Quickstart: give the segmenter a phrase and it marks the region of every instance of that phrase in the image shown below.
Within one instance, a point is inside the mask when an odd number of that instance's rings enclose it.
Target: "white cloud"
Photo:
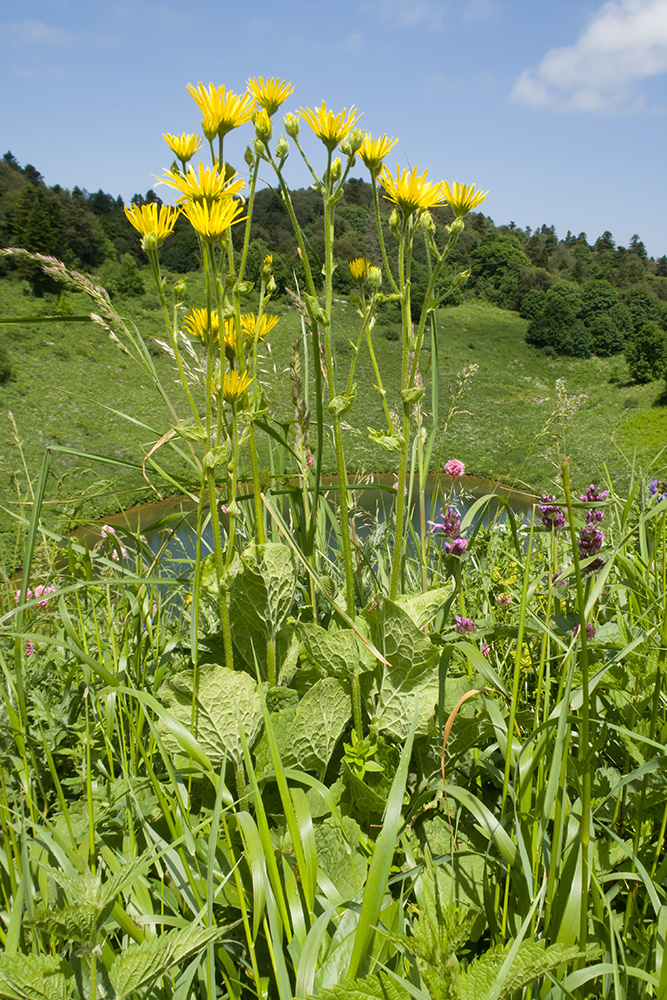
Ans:
[[[431,30],[439,31],[443,26],[445,6],[442,0],[365,0],[361,3],[360,10],[362,14],[378,20],[386,26],[397,28],[409,29],[425,26]]]
[[[607,0],[594,15],[584,32],[573,45],[549,50],[537,68],[523,71],[510,95],[514,101],[537,108],[552,108],[563,111],[636,111],[644,104],[638,85],[641,80],[667,73],[667,0]]]
[[[60,47],[71,42],[72,37],[69,32],[40,21],[27,19],[22,21],[10,23],[6,22],[0,22],[0,38],[4,38],[9,43],[15,45],[43,45]]]

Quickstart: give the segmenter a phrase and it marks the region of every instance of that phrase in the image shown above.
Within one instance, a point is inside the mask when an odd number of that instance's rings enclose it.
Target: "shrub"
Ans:
[[[628,342],[625,349],[625,356],[631,376],[634,381],[643,384],[664,377],[667,373],[667,334],[655,323],[647,323],[638,330]]]

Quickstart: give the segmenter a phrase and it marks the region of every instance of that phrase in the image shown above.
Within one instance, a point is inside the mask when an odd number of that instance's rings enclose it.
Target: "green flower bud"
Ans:
[[[260,271],[262,281],[268,282],[271,276],[272,271],[273,255],[269,253],[263,260]]]
[[[466,283],[469,278],[471,273],[470,269],[466,269],[455,276],[452,282],[452,288],[456,288],[461,286]]]
[[[424,231],[432,235],[435,234],[436,228],[435,223],[431,214],[428,210],[422,212],[420,219],[420,223]]]
[[[382,281],[382,272],[380,268],[375,266],[368,267],[367,276],[368,285],[374,290],[378,290],[381,285]]]
[[[181,278],[174,286],[174,293],[176,301],[180,301],[182,299],[186,289],[187,283],[185,278]]]
[[[364,141],[365,131],[357,128],[353,130],[349,136],[347,141],[351,154],[356,153],[359,149]]]
[[[285,128],[289,137],[295,138],[299,135],[300,123],[298,117],[289,111],[284,117]]]
[[[270,119],[263,107],[254,113],[253,118],[254,125],[257,138],[262,140],[265,144],[272,138],[272,124]]]
[[[141,242],[143,250],[149,253],[156,251],[159,245],[159,238],[157,233],[153,231],[144,234]]]
[[[249,146],[245,149],[244,158],[246,164],[250,169],[254,165],[255,157],[252,148]]]
[[[389,223],[392,233],[397,234],[399,230],[400,226],[400,217],[398,211],[394,208],[390,214]]]
[[[340,158],[337,157],[333,162],[331,166],[331,179],[335,182],[339,180],[342,174],[342,164]]]
[[[266,291],[269,295],[273,294],[276,290],[277,286],[272,274],[266,284]]]
[[[451,234],[457,236],[463,231],[464,227],[464,222],[462,217],[456,217],[449,226],[448,229]]]
[[[253,142],[254,149],[256,154],[261,157],[264,153],[265,147],[265,142],[260,138],[255,138]]]
[[[275,151],[277,156],[280,160],[284,160],[287,156],[289,152],[289,145],[287,140],[285,136],[281,134],[276,144]]]

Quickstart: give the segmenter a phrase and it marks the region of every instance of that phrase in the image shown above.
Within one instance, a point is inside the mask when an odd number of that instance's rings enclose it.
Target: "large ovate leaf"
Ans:
[[[251,542],[242,553],[240,563],[230,586],[230,614],[233,624],[243,625],[251,631],[264,630],[266,634],[275,634],[289,613],[294,597],[296,578],[295,566],[291,550],[285,545],[277,543],[267,543],[260,545]]]
[[[218,664],[208,663],[198,667],[197,690],[193,705],[193,672],[187,671],[177,674],[167,680],[161,689],[160,696],[172,716],[183,725],[190,729],[214,767],[219,768],[225,755],[239,761],[243,758],[238,728],[240,724],[249,743],[253,743],[261,726],[262,712],[256,681],[243,671],[234,671]],[[176,754],[181,749],[166,727],[162,726],[163,739],[167,748]]]
[[[360,852],[360,827],[352,817],[343,816],[339,822],[330,817],[315,826],[314,831],[317,850],[318,866],[321,873],[329,879],[344,901],[354,899],[362,888],[365,881],[368,865],[367,857]]]
[[[406,611],[385,597],[379,597],[375,606],[365,612],[373,642],[390,664],[382,666],[382,675],[378,685],[379,691],[376,713],[379,730],[390,734],[400,741],[406,739],[414,717],[415,707],[418,702],[417,735],[425,735],[438,698],[438,665],[439,652]]]
[[[373,668],[376,662],[353,630],[336,628],[325,629],[314,623],[306,623],[300,628],[305,656],[322,676],[348,678],[354,675]]]
[[[482,997],[488,997],[495,985],[494,995],[500,1000],[510,997],[517,991],[535,980],[580,956],[579,950],[575,947],[568,947],[558,944],[545,947],[544,942],[523,941],[520,946],[501,987],[498,981],[499,974],[512,943],[510,941],[505,949],[492,949],[473,962],[460,975],[457,982],[457,995],[460,1000],[478,1000]]]
[[[0,997],[4,1000],[70,1000],[73,994],[74,978],[72,970],[66,960],[52,956],[18,955],[0,956]]]
[[[288,768],[296,763],[305,770],[324,770],[351,715],[351,700],[347,685],[333,677],[325,677],[315,683],[299,702],[284,745],[284,763]]]
[[[423,593],[399,595],[396,600],[396,604],[406,612],[420,630],[432,628],[434,620],[438,612],[452,596],[455,588],[453,584],[448,584]]]
[[[192,925],[187,928],[167,932],[124,950],[111,967],[109,978],[115,991],[114,1000],[123,1000],[134,993],[144,994],[155,982],[158,978],[204,949],[208,943],[220,936],[221,929],[216,927],[208,928]]]

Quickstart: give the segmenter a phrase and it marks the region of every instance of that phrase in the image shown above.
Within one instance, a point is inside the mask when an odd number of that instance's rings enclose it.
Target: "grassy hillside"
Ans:
[[[663,384],[631,385],[621,357],[602,359],[551,358],[524,343],[526,320],[477,300],[439,312],[439,368],[442,420],[448,411],[450,387],[461,368],[475,362],[479,368],[459,414],[451,421],[443,448],[443,460],[454,455],[463,459],[472,474],[539,489],[550,487],[559,455],[570,455],[575,483],[601,477],[606,462],[619,484],[628,476],[628,458],[647,474],[667,437],[667,407],[659,405]],[[166,406],[148,380],[97,325],[63,323],[0,325],[0,344],[9,356],[13,376],[0,387],[0,500],[6,509],[30,493],[23,460],[30,476],[37,475],[45,445],[61,445],[90,455],[101,454],[128,463],[127,468],[105,466],[68,454],[54,454],[49,502],[58,510],[86,491],[91,499],[80,511],[81,517],[131,503],[151,492],[137,467],[148,450],[171,425]],[[357,400],[349,415],[348,445],[349,469],[391,471],[392,457],[368,441],[367,426],[382,427],[381,408],[367,351],[362,347],[356,369]],[[300,333],[296,311],[283,299],[275,307],[282,320],[272,334],[263,372],[272,415],[285,421],[293,418],[288,370],[290,344]],[[91,310],[86,297],[68,292],[64,301],[52,297],[37,301],[27,294],[27,284],[0,278],[0,316],[52,314],[63,307],[79,314]],[[168,389],[176,380],[171,361],[153,339],[164,335],[155,295],[116,304],[122,316],[137,325],[149,343],[160,378]],[[399,402],[391,381],[401,358],[396,326],[377,324],[373,337],[392,408]],[[340,377],[345,379],[353,351],[349,343],[357,328],[357,317],[348,301],[337,301],[336,338]],[[563,380],[567,393],[587,397],[568,423],[554,418],[558,379]],[[197,306],[203,302],[199,276],[189,276],[186,305]],[[420,363],[423,373],[430,367],[430,350],[424,350]],[[12,412],[23,451],[18,447],[7,412]],[[3,512],[0,525],[7,539],[11,519]]]

